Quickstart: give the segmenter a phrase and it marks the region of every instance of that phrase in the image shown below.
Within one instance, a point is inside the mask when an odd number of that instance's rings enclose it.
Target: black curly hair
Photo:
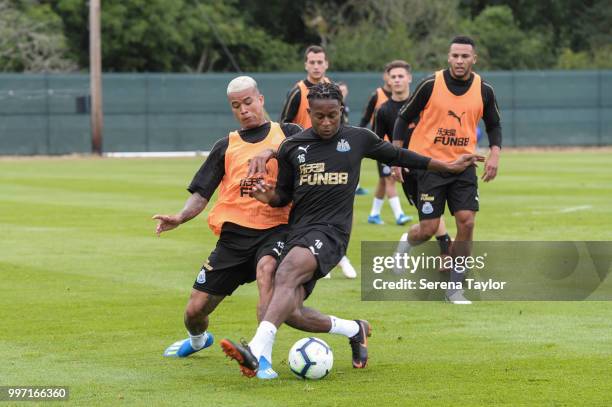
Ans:
[[[342,93],[337,84],[333,83],[324,82],[320,82],[309,89],[307,97],[309,101],[316,99],[334,99],[338,100],[341,105],[344,105]]]
[[[460,35],[453,38],[450,45],[455,44],[462,44],[471,45],[474,50],[476,49],[475,41],[470,37],[468,36]]]

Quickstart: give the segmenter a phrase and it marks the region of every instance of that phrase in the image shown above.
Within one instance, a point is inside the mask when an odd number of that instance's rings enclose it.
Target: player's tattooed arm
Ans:
[[[195,217],[203,211],[208,203],[208,200],[195,191],[187,200],[182,211],[174,215],[165,215],[157,214],[153,216],[153,219],[158,221],[155,232],[158,236],[162,233],[176,228],[181,224],[186,222]]]

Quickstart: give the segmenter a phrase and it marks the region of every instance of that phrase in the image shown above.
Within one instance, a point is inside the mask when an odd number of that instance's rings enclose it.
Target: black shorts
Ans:
[[[377,166],[380,179],[381,178],[387,177],[392,175],[392,171],[391,167],[386,164],[377,161]]]
[[[240,285],[256,281],[256,265],[263,256],[270,255],[279,259],[282,253],[288,229],[288,225],[281,225],[270,229],[258,230],[244,228],[249,233],[239,233],[235,230],[227,231],[223,230],[215,248],[202,267],[193,286],[194,289],[215,295],[231,295]]]
[[[459,210],[464,210],[479,211],[477,176],[475,167],[470,167],[460,174],[442,173],[420,170],[417,173],[418,196],[417,205],[420,220],[427,219],[433,219],[441,217],[444,212],[446,202],[452,215]]]
[[[409,203],[413,206],[417,206],[418,198],[418,180],[417,182],[418,173],[416,170],[412,170],[409,172],[403,172],[403,177],[404,181],[401,185],[405,195]]]
[[[349,237],[344,233],[332,226],[315,225],[309,228],[292,231],[288,234],[283,255],[284,256],[294,247],[302,247],[310,249],[317,261],[317,269],[311,279],[303,285],[306,292],[305,299],[311,294],[316,284],[317,280],[327,275],[339,262],[346,253]]]

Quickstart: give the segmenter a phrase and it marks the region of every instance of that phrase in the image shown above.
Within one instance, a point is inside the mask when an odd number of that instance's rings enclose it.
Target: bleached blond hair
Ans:
[[[240,92],[249,89],[253,88],[259,93],[258,86],[257,88],[257,83],[252,77],[248,76],[240,76],[235,78],[228,84],[227,91],[227,96],[231,93]]]

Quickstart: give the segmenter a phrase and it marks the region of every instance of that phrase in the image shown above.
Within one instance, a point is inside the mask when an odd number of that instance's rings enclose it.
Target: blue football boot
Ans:
[[[163,355],[165,357],[176,357],[183,358],[188,356],[201,350],[211,346],[214,342],[214,337],[211,333],[207,332],[206,334],[206,339],[203,347],[197,350],[192,347],[190,339],[188,338],[184,340],[176,342],[169,346],[165,351]]]
[[[396,224],[399,225],[403,225],[411,221],[412,219],[412,217],[404,214],[401,214],[396,220]]]
[[[266,380],[275,379],[279,376],[272,368],[271,364],[265,357],[261,356],[259,360],[259,368],[256,373],[257,378]]]
[[[364,196],[362,195],[366,195],[370,192],[368,190],[362,187],[358,187],[355,192],[355,195]]]
[[[384,223],[385,222],[381,219],[380,215],[373,215],[368,216],[368,223],[373,224],[379,225],[383,225]]]

